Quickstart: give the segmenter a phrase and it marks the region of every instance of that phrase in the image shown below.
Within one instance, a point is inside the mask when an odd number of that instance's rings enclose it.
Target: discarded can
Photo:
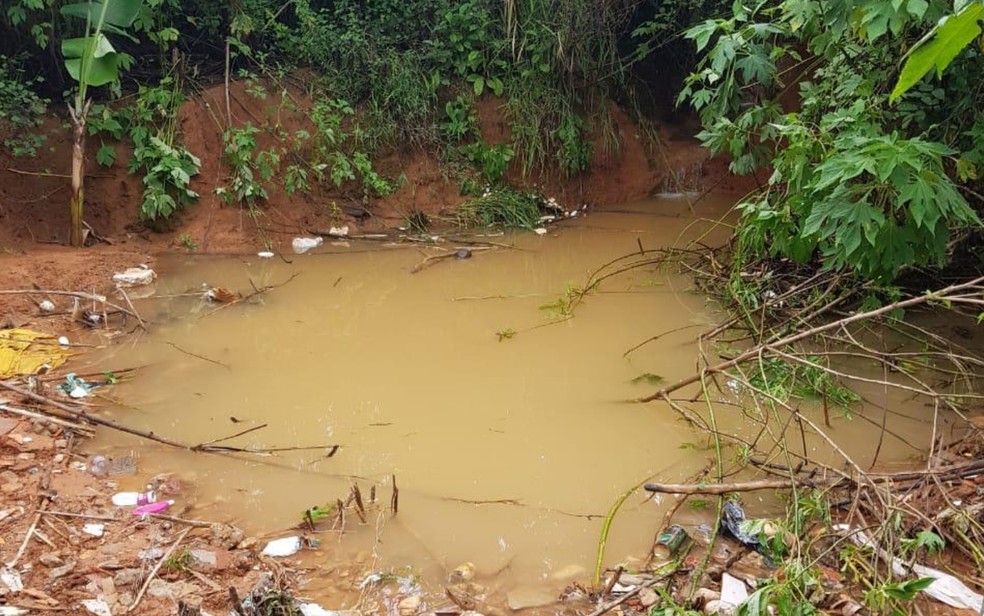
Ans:
[[[685,529],[679,525],[672,525],[663,531],[657,539],[653,549],[653,555],[657,558],[665,560],[671,560],[690,539]]]

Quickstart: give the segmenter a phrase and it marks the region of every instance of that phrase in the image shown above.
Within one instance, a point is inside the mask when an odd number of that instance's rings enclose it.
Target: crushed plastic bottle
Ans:
[[[114,494],[111,499],[114,505],[120,507],[141,506],[156,502],[156,493],[152,490],[145,492],[122,492]]]
[[[302,543],[301,537],[297,536],[292,536],[270,541],[263,549],[262,554],[275,557],[283,557],[290,556],[296,553],[301,549]]]
[[[300,237],[294,238],[292,242],[292,248],[296,254],[302,254],[313,248],[320,246],[323,242],[323,238],[319,236],[314,238]]]

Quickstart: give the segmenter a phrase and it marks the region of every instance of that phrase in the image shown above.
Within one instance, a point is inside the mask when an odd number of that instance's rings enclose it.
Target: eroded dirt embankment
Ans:
[[[222,161],[222,121],[215,111],[224,108],[224,90],[216,87],[186,101],[180,110],[181,140],[203,163],[191,186],[202,196],[164,232],[151,231],[139,222],[141,179],[126,173],[126,143],[119,148],[120,160],[109,170],[96,164],[93,153],[101,138],[90,138],[88,148],[85,220],[93,229],[88,248],[79,251],[63,246],[67,243],[70,153],[69,134],[56,118],[45,125],[46,143],[36,159],[16,159],[0,148],[0,290],[38,288],[95,291],[107,288],[113,272],[151,261],[156,253],[194,249],[198,253],[253,253],[269,245],[275,252],[288,245],[293,237],[313,228],[327,229],[331,224],[348,224],[353,234],[398,226],[410,211],[419,210],[435,221],[448,217],[463,200],[456,181],[441,167],[436,154],[410,149],[394,150],[374,161],[381,173],[391,178],[406,176],[396,193],[371,203],[371,216],[356,221],[345,213],[361,208],[361,195],[317,186],[310,194],[287,195],[277,178],[267,188],[269,195],[255,223],[238,207],[225,205],[214,191],[228,182],[228,171]],[[621,147],[614,152],[598,137],[590,171],[568,180],[549,176],[523,179],[515,160],[508,176],[517,184],[537,185],[565,206],[611,207],[648,196],[672,186],[674,176],[685,177],[690,189],[714,186],[716,190],[744,192],[748,182],[727,176],[725,161],[711,160],[691,137],[693,126],[662,127],[658,144],[650,141],[622,110],[613,105],[611,114]],[[279,94],[260,99],[250,96],[242,84],[235,84],[231,91],[233,123],[290,131],[307,126],[304,111],[312,105],[302,94],[292,94],[292,105],[283,105]],[[483,138],[491,144],[510,141],[508,125],[499,99],[485,98],[476,105]],[[24,315],[36,314],[36,298],[0,296],[0,319],[7,325],[20,323]],[[260,148],[275,145],[272,136],[261,134]]]

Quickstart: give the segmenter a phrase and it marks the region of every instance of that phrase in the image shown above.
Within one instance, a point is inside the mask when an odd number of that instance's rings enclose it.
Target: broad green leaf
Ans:
[[[105,36],[101,34],[97,36],[68,39],[62,41],[62,52],[65,59],[66,68],[72,78],[80,82],[84,82],[91,86],[101,86],[112,82],[118,79],[119,71],[119,56]],[[82,60],[84,56],[89,56],[90,60],[87,64],[87,74],[82,78]]]
[[[114,147],[108,144],[104,144],[97,150],[96,159],[99,164],[106,167],[111,167],[114,163],[116,159],[116,152]]]
[[[106,0],[108,4],[105,9],[104,24],[121,27],[129,27],[134,21],[141,7],[141,0]],[[93,29],[97,25],[103,9],[103,2],[96,0],[65,5],[60,9],[61,15],[87,19]]]
[[[935,68],[938,76],[942,76],[943,72],[960,52],[978,37],[981,33],[979,22],[984,16],[984,2],[975,2],[966,6],[958,13],[944,19],[921,41],[910,52],[898,81],[890,97],[891,103],[910,89],[928,73]]]

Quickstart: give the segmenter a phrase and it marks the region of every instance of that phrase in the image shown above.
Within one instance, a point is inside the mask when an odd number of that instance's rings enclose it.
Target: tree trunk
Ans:
[[[70,244],[74,247],[80,247],[84,246],[83,221],[84,199],[85,128],[89,105],[88,101],[83,107],[81,114],[77,114],[70,106],[69,110],[72,122],[73,133],[72,166],[71,178],[72,188],[70,207],[71,220],[70,225]]]

